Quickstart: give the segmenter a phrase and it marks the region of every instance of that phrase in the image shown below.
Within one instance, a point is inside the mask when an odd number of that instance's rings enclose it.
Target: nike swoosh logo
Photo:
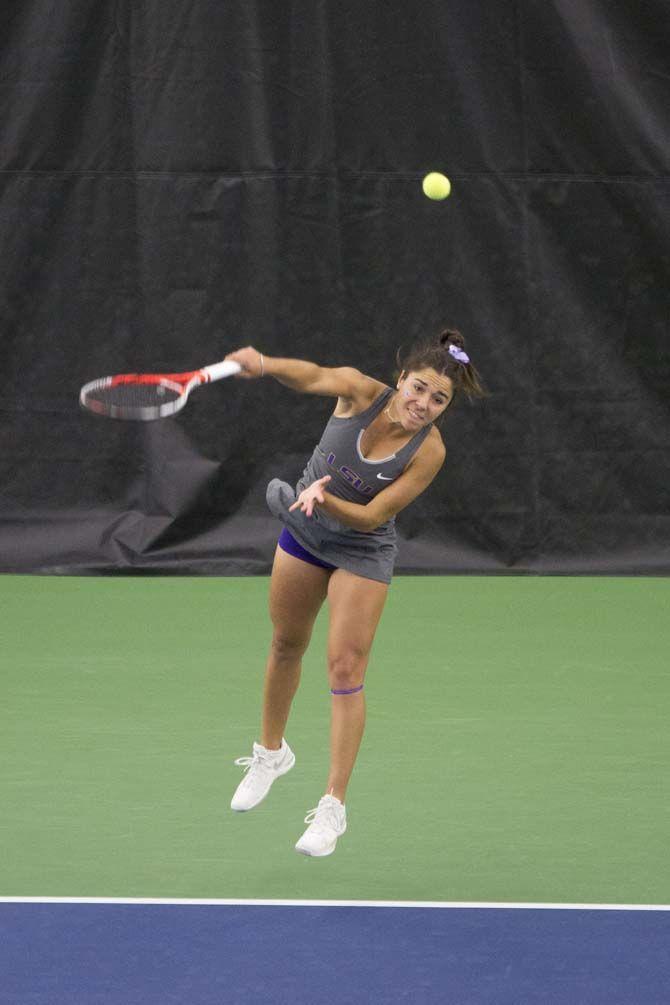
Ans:
[[[386,477],[379,473],[377,473],[377,478],[381,480],[393,480],[393,478],[391,477]]]

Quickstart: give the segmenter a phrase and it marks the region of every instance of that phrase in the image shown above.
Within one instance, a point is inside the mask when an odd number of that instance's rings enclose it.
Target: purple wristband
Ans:
[[[363,689],[363,683],[361,685],[351,689],[343,690],[331,689],[331,694],[336,695],[344,695],[353,694],[359,692]]]

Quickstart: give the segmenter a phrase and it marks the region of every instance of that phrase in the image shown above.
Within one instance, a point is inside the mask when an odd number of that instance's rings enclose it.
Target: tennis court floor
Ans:
[[[296,766],[253,814],[231,814],[228,802],[240,776],[232,760],[248,753],[258,727],[260,690],[269,631],[265,579],[118,577],[0,577],[4,643],[2,653],[0,931],[0,1003],[329,1001],[566,1002],[667,1002],[670,897],[667,715],[670,587],[667,579],[536,577],[396,577],[377,636],[367,677],[368,726],[348,797],[349,828],[331,859],[309,860],[292,851],[306,813],[318,800],[325,782],[329,701],[324,669],[325,615],[317,624],[287,736],[297,756]]]

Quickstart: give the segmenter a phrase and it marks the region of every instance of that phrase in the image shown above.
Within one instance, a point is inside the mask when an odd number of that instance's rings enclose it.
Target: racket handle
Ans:
[[[203,367],[201,372],[207,376],[208,381],[216,381],[237,373],[241,370],[240,364],[235,361],[229,360]]]

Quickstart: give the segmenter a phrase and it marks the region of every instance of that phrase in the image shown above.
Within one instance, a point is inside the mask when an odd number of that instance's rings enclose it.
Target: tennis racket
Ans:
[[[116,419],[149,421],[174,415],[184,407],[192,390],[200,385],[222,379],[237,373],[241,370],[240,364],[234,361],[222,361],[195,371],[173,374],[123,374],[101,378],[85,384],[81,389],[79,399],[82,406],[93,413]]]

